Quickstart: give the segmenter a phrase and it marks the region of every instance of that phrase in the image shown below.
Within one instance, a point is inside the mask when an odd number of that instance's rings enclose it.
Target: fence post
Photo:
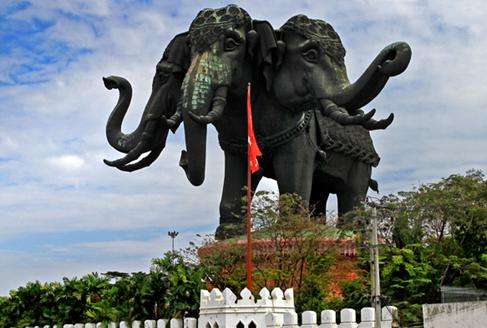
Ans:
[[[298,316],[296,312],[288,312],[290,313],[285,313],[283,317],[284,317],[283,323],[285,327],[290,328],[297,328],[298,326]]]
[[[340,312],[340,323],[339,328],[357,328],[358,326],[356,322],[356,314],[355,310],[345,308],[347,309],[342,309]]]
[[[144,328],[156,328],[156,321],[154,320],[145,320],[144,323]]]
[[[141,321],[135,320],[132,322],[132,328],[141,328]]]
[[[182,320],[180,319],[172,318],[170,321],[170,328],[183,328]]]
[[[338,326],[336,323],[336,312],[333,310],[323,310],[321,313],[321,323],[320,328],[337,328]]]
[[[148,320],[144,321],[144,328],[154,328],[158,327],[156,325],[156,321],[154,320]]]
[[[168,320],[166,319],[161,319],[157,320],[157,328],[166,328]]]
[[[316,312],[312,311],[306,311],[302,313],[302,324],[301,328],[317,328],[317,316]]]
[[[361,321],[359,325],[358,324],[358,328],[375,328],[375,309],[371,307],[366,307],[361,309]]]
[[[393,306],[387,306],[382,308],[382,327],[380,328],[391,328],[396,327],[395,322],[398,318],[397,308]]]
[[[184,321],[184,328],[197,328],[197,319],[193,318],[185,318]]]

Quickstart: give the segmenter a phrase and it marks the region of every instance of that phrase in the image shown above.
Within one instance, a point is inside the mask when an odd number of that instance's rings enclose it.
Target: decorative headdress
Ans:
[[[251,19],[248,13],[243,9],[235,5],[229,5],[225,7],[217,9],[208,8],[201,10],[191,24],[189,31],[192,48],[200,53],[205,51],[217,40],[224,31],[230,28],[237,28],[241,26],[246,26],[250,31],[251,25]]]
[[[290,18],[280,29],[284,31],[291,31],[300,34],[308,39],[315,40],[328,56],[338,63],[343,65],[346,52],[341,42],[340,38],[331,25],[322,20],[309,18],[305,15],[297,15]]]

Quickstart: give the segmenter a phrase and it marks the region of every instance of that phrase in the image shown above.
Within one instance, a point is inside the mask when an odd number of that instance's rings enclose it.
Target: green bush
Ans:
[[[14,327],[37,326],[81,322],[93,322],[155,319],[162,318],[181,317],[186,314],[196,316],[199,302],[199,291],[203,286],[203,269],[187,262],[182,256],[177,254],[168,253],[162,258],[153,260],[153,264],[149,273],[139,272],[130,274],[111,272],[102,275],[96,274],[89,274],[81,278],[65,279],[60,283],[47,283],[33,282],[10,292],[9,296],[0,298],[0,327]]]

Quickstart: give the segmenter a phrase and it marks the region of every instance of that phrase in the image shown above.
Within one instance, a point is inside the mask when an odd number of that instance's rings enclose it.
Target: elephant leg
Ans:
[[[225,151],[225,171],[224,182],[220,206],[220,224],[215,233],[215,238],[221,240],[244,234],[245,230],[244,224],[244,213],[242,213],[242,199],[245,195],[244,187],[246,186],[247,178],[247,163],[244,157],[235,155]],[[252,176],[252,191],[254,191],[262,175],[256,174]]]
[[[311,142],[307,133],[303,133],[289,142],[275,149],[272,161],[280,194],[290,193],[299,195],[303,202],[308,206],[310,197],[316,156],[317,153]],[[312,137],[315,133],[310,131]]]
[[[348,176],[348,181],[345,190],[341,191],[337,194],[338,202],[338,209],[339,219],[336,225],[340,226],[344,223],[341,217],[348,212],[351,211],[365,201],[367,194],[371,173],[371,166],[361,162],[355,162],[352,166]]]

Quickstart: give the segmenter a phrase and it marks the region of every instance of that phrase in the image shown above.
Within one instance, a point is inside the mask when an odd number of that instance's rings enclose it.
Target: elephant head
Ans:
[[[277,98],[286,105],[298,104],[313,99],[320,101],[323,113],[329,116],[342,124],[361,124],[367,129],[382,129],[388,126],[393,120],[393,113],[385,120],[376,121],[371,119],[375,109],[366,115],[359,109],[374,99],[384,87],[389,77],[402,73],[408,65],[411,57],[411,49],[406,43],[402,42],[393,43],[382,50],[356,82],[351,84],[348,79],[344,62],[345,50],[338,35],[331,25],[322,20],[310,19],[304,15],[298,15],[289,19],[280,29],[278,33],[280,39],[285,45],[285,54],[284,59],[274,77],[273,88]]]
[[[130,83],[122,77],[113,76],[102,78],[107,89],[119,89],[119,99],[107,122],[106,133],[109,144],[117,150],[127,154],[124,158],[113,161],[103,160],[107,165],[116,167],[124,171],[133,171],[148,166],[157,158],[164,148],[169,128],[176,129],[176,125],[168,126],[164,117],[173,115],[176,111],[182,81],[189,64],[190,51],[188,42],[188,33],[183,33],[178,35],[170,42],[163,55],[162,59],[158,62],[152,84],[152,91],[138,126],[132,133],[124,134],[121,130],[122,122],[131,102],[132,90]],[[139,158],[143,153],[150,150],[150,154],[135,164],[128,164]]]
[[[218,9],[205,9],[199,12],[190,27],[189,31],[191,50],[191,63],[183,82],[180,106],[185,131],[186,151],[183,151],[180,164],[185,170],[189,181],[194,185],[199,185],[203,183],[205,175],[206,146],[207,124],[217,122],[223,115],[229,97],[244,99],[247,83],[251,80],[254,67],[251,62],[260,35],[252,28],[253,24],[250,17],[246,11],[236,5],[229,5]],[[271,26],[266,29],[274,33]],[[274,38],[267,38],[273,42]]]

